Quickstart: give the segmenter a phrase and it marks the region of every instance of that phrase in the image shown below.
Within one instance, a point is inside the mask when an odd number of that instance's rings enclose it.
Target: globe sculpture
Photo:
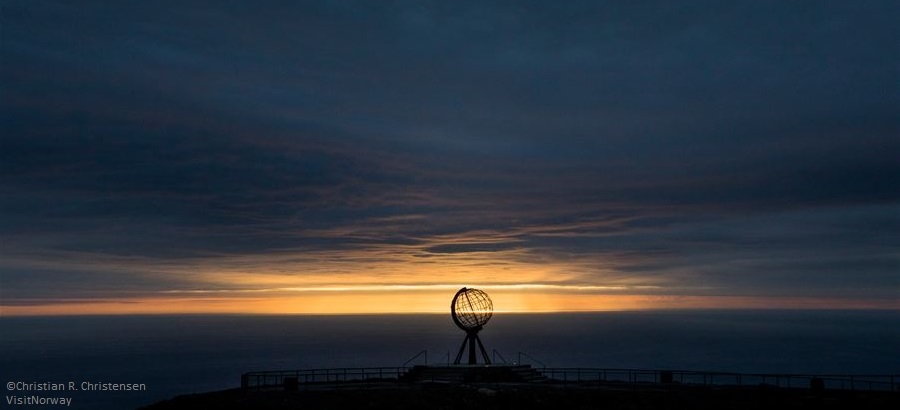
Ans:
[[[468,360],[469,365],[477,364],[476,344],[480,351],[485,364],[491,364],[490,360],[478,333],[493,315],[492,301],[485,292],[477,289],[463,287],[455,295],[451,303],[451,316],[455,324],[466,332],[466,336],[453,364],[460,364],[467,347],[469,351]]]

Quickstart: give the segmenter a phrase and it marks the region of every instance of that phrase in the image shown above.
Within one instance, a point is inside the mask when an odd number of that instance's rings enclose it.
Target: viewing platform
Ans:
[[[398,367],[310,369],[306,370],[251,372],[241,375],[241,389],[180,396],[149,406],[143,410],[180,410],[206,408],[233,410],[278,409],[282,410],[305,409],[363,408],[384,410],[432,408],[450,410],[475,408],[529,410],[557,410],[571,408],[602,408],[610,410],[655,410],[661,408],[722,408],[742,410],[756,410],[762,408],[831,409],[896,409],[900,404],[900,392],[896,383],[900,379],[899,375],[829,375],[761,374],[668,370],[583,368],[536,368],[526,365],[451,365]]]
[[[614,369],[610,368],[536,368],[523,364],[500,364],[496,365],[417,365],[410,367],[343,368],[248,372],[241,375],[241,391],[251,391],[360,388],[401,387],[425,383],[454,384],[540,386],[559,388],[595,388],[608,389],[645,387],[664,388],[680,388],[703,387],[711,388],[806,389],[812,391],[867,391],[900,392],[900,375],[829,375],[745,373],[681,370]]]

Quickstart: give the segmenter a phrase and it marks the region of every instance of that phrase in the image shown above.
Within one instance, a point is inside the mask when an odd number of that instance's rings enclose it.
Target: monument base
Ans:
[[[540,372],[528,365],[452,365],[446,366],[416,365],[400,378],[408,382],[499,382],[524,383],[539,381],[547,379]]]

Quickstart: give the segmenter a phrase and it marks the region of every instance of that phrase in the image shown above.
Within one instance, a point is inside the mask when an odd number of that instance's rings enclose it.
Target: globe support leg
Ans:
[[[480,351],[485,364],[492,364],[483,344],[478,335],[477,332],[469,332],[463,342],[459,350],[454,362],[455,365],[461,364],[462,357],[465,352],[467,347],[469,351],[468,364],[473,365],[477,364],[477,354],[476,345]]]
[[[490,358],[489,358],[485,348],[480,339],[476,333],[475,338],[482,354],[483,359],[485,364],[491,364]]]
[[[463,342],[455,359],[454,362],[455,366],[460,364],[463,353],[464,353],[469,340],[469,336],[467,335]]]

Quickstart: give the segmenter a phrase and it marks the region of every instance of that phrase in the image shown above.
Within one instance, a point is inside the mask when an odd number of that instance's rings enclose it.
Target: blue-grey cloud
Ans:
[[[374,266],[393,261],[440,263],[478,253],[497,255],[495,263],[564,264],[577,281],[634,279],[731,295],[791,295],[889,298],[896,295],[900,181],[897,60],[896,2],[639,2],[575,2],[557,6],[542,2],[330,2],[273,4],[178,2],[148,5],[35,1],[3,3],[0,84],[0,232],[4,245],[3,299],[120,296],[117,292],[191,288],[190,269],[215,259],[244,258],[290,270],[299,266],[283,254],[310,254],[303,264],[344,253]],[[115,280],[103,279],[103,260],[122,272]],[[51,281],[59,285],[53,292],[39,292]]]

